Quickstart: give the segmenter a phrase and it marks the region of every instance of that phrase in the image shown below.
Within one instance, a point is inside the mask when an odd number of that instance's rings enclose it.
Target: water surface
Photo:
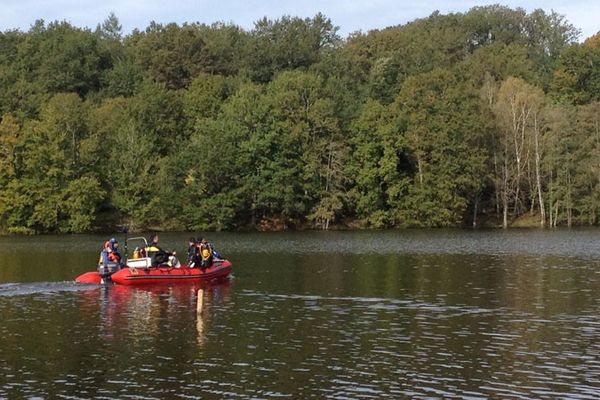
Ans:
[[[228,282],[210,285],[151,286],[136,288],[74,285],[73,277],[93,268],[105,237],[85,235],[0,238],[0,398],[323,398],[356,399],[405,398],[600,398],[600,230],[425,231],[413,230],[376,232],[244,233],[209,234],[210,241],[234,263],[234,277]],[[161,244],[182,254],[189,234],[163,234]],[[203,314],[196,313],[197,291],[203,289]]]

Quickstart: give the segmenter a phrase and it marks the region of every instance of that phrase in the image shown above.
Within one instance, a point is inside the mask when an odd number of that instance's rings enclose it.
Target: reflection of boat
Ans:
[[[203,269],[196,267],[192,268],[186,265],[181,265],[175,258],[171,256],[166,263],[156,265],[156,261],[149,257],[142,257],[127,259],[126,266],[121,268],[117,265],[106,265],[100,264],[97,271],[93,271],[82,274],[75,279],[76,283],[99,284],[111,281],[118,284],[125,285],[139,285],[155,283],[198,282],[204,282],[223,279],[229,276],[232,271],[232,265],[229,260],[221,259],[214,259],[212,266],[208,268]],[[134,238],[128,240],[141,239],[146,240],[143,238]]]
[[[183,335],[192,334],[200,345],[204,344],[210,331],[211,321],[226,309],[231,296],[232,279],[222,281],[179,284],[161,284],[134,286],[112,285],[90,287],[86,290],[78,291],[81,300],[80,307],[84,318],[89,318],[92,327],[92,319],[99,317],[101,322],[98,326],[104,338],[110,340],[119,338],[141,343],[148,337],[162,337],[167,326],[177,326],[183,330]],[[196,308],[199,294],[203,300],[203,311],[199,312]],[[181,336],[177,336],[177,340],[181,340]]]

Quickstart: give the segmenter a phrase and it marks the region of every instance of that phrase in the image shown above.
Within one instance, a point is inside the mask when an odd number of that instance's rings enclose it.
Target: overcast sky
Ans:
[[[251,30],[255,21],[265,16],[272,19],[287,15],[310,18],[320,11],[340,28],[339,33],[344,37],[355,31],[366,31],[401,24],[430,15],[435,9],[443,13],[468,11],[471,7],[498,3],[498,1],[454,0],[359,0],[222,0],[218,1],[198,0],[9,0],[0,0],[0,32],[17,28],[26,32],[36,19],[43,19],[47,22],[58,20],[66,20],[75,26],[95,28],[98,23],[103,21],[112,10],[118,17],[126,34],[135,28],[144,30],[152,20],[161,23],[176,22],[193,22],[210,23],[219,21],[232,23]],[[600,0],[528,0],[510,1],[500,3],[513,8],[520,7],[530,12],[539,7],[548,12],[553,10],[565,16],[567,20],[582,31],[582,40],[600,31]]]

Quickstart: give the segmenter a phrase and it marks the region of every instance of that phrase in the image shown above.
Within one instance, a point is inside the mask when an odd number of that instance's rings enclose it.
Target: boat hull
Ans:
[[[158,283],[200,282],[204,282],[226,278],[232,273],[232,265],[230,261],[226,260],[219,261],[214,262],[213,266],[204,270],[204,271],[199,268],[190,268],[185,265],[177,268],[166,266],[143,268],[126,267],[111,275],[110,279],[115,283],[121,285],[142,285]],[[101,275],[97,272],[88,272],[81,275],[74,280],[78,283],[97,284],[101,284]]]
[[[87,272],[77,277],[75,280],[76,283],[89,284],[101,284],[102,282],[100,274],[96,271],[91,271],[93,272]]]

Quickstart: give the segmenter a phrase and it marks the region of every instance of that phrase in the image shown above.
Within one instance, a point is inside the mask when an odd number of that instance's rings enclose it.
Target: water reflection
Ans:
[[[206,339],[205,331],[208,327],[213,305],[216,301],[221,309],[225,308],[230,296],[231,281],[227,280],[219,283],[206,283],[195,285],[158,285],[135,287],[122,286],[118,285],[94,288],[80,291],[80,307],[83,315],[98,314],[100,319],[99,334],[103,341],[127,338],[137,345],[150,337],[159,338],[172,334],[165,330],[165,326],[177,325],[182,315],[192,318],[197,331],[197,339],[199,344],[203,344]],[[197,305],[198,291],[201,291],[204,300],[203,313],[194,312]],[[94,307],[98,308],[97,312],[93,311]]]
[[[78,274],[86,265],[55,264],[52,274],[60,279],[49,283],[38,270],[37,283],[0,283],[0,398],[308,398],[524,398],[600,398],[600,264],[591,245],[599,237],[595,231],[561,232],[468,233],[444,231],[430,234],[410,231],[395,233],[261,235],[223,234],[217,239],[233,258],[235,280],[223,286],[81,287],[63,281]],[[8,276],[28,282],[30,277],[11,264],[9,273],[0,269],[0,281]],[[198,291],[202,289],[203,313],[197,313]],[[169,239],[176,243],[181,239],[174,235]],[[507,243],[517,243],[510,252]]]
[[[357,398],[368,398],[394,395],[404,397],[509,397],[528,398],[561,397],[566,398],[600,394],[600,389],[580,384],[577,378],[584,370],[591,376],[600,371],[597,361],[600,347],[580,342],[581,333],[570,327],[574,321],[565,316],[549,320],[537,318],[533,315],[507,308],[495,309],[383,298],[373,298],[279,295],[251,292],[243,292],[252,308],[243,310],[250,313],[259,303],[270,310],[271,319],[268,330],[263,331],[260,316],[254,316],[246,332],[250,342],[270,342],[270,353],[279,355],[276,360],[285,362],[291,370],[286,370],[289,378],[308,378],[303,384],[321,388],[321,395]],[[585,322],[585,330],[591,335],[600,333],[599,319]],[[257,369],[270,365],[268,355],[262,354],[252,368]],[[294,358],[289,351],[302,353],[304,358]],[[570,332],[569,339],[560,336],[565,329]],[[270,336],[286,330],[286,334]]]

